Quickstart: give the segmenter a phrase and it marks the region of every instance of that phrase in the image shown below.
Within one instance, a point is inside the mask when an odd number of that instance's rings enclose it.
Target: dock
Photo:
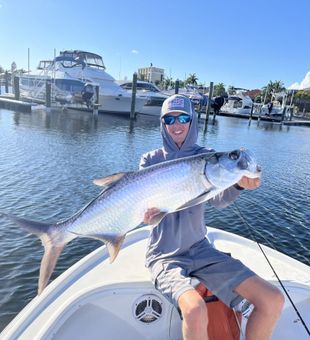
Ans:
[[[251,118],[253,120],[257,120],[274,123],[282,123],[283,125],[292,126],[305,126],[310,127],[310,120],[303,119],[285,120],[282,121],[281,117],[269,117],[269,116],[253,114]],[[234,118],[247,119],[248,121],[251,117],[247,114],[240,114],[230,113],[220,112],[216,115]],[[199,113],[202,119],[205,119],[206,113],[205,115],[205,111]]]
[[[26,113],[31,113],[32,111],[32,107],[31,103],[29,103],[22,101],[13,99],[13,97],[11,98],[6,97],[8,96],[0,96],[0,108]]]

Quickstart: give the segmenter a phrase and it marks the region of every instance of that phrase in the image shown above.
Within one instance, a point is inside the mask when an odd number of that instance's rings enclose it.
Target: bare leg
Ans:
[[[207,315],[207,308],[205,303],[203,299],[195,289],[192,289],[185,292],[180,296],[178,300],[178,304],[181,310],[183,318],[182,328],[183,336],[184,340],[208,340],[207,329],[208,316]]]
[[[251,314],[247,324],[246,333],[246,339],[249,340],[262,340],[269,339],[278,319],[279,319],[284,302],[284,298],[280,290],[258,276],[254,276],[249,278],[236,287],[235,291],[254,305],[254,309]]]

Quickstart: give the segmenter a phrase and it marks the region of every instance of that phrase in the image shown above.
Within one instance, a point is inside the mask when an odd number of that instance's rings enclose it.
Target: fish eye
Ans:
[[[231,152],[230,151],[229,155],[228,155],[231,160],[237,160],[240,156],[240,152],[239,150],[235,150]]]

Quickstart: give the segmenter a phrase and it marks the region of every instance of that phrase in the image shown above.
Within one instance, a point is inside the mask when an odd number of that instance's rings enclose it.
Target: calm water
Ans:
[[[90,114],[76,112],[66,113],[55,113],[35,112],[31,114],[23,114],[0,110],[0,181],[1,185],[0,198],[0,210],[10,212],[33,219],[49,222],[53,222],[66,217],[75,212],[99,193],[100,189],[92,184],[92,179],[121,171],[129,171],[137,169],[140,155],[147,151],[161,146],[158,120],[145,117],[138,119],[133,129],[129,126],[129,119],[101,114],[96,121]],[[209,125],[206,136],[201,133],[199,143],[220,150],[230,150],[244,146],[254,151],[263,168],[263,184],[258,190],[244,192],[238,200],[238,206],[247,220],[252,226],[258,240],[283,252],[309,265],[310,251],[309,224],[310,214],[310,129],[303,127],[289,127],[263,122],[258,127],[255,121],[249,128],[246,120],[218,117],[216,126]],[[0,216],[0,330],[36,295],[38,272],[43,249],[39,240],[34,236],[26,234],[4,218]],[[247,237],[251,237],[251,233],[237,214],[235,206],[231,206],[220,211],[207,206],[205,218],[207,224],[234,232]],[[68,245],[61,256],[53,275],[53,279],[78,260],[99,246],[101,242],[85,239],[77,239]]]

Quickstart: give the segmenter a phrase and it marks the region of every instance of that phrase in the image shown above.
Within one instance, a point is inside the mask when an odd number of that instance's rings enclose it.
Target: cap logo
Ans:
[[[184,98],[174,98],[169,104],[169,109],[180,108],[180,107],[183,108],[185,107],[184,102]]]

